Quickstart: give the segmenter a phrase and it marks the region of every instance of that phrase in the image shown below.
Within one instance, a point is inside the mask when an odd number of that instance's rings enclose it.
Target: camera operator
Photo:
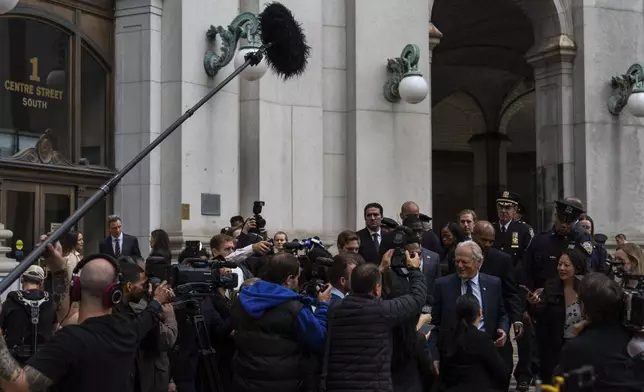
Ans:
[[[380,267],[370,264],[359,265],[351,272],[352,293],[332,308],[329,314],[329,352],[324,361],[328,361],[327,390],[332,391],[383,391],[392,392],[402,386],[392,377],[392,364],[396,362],[393,357],[392,347],[396,338],[393,328],[406,323],[413,323],[413,331],[409,337],[410,341],[417,341],[415,325],[426,297],[426,287],[423,274],[419,270],[420,260],[417,254],[412,257],[409,252],[405,251],[405,265],[409,268],[410,292],[390,300],[380,298],[383,284],[381,270],[389,270],[393,251],[389,250],[383,257]],[[418,369],[411,365],[405,373],[410,378],[404,381],[408,391],[422,391]]]
[[[75,269],[81,275],[73,277],[71,289],[60,244],[48,245],[46,261],[53,274],[53,296],[56,304],[80,297],[78,324],[65,327],[54,335],[51,340],[29,359],[24,369],[14,360],[9,352],[4,339],[0,337],[0,374],[3,392],[36,392],[51,387],[58,391],[72,392],[79,391],[109,392],[126,390],[129,373],[140,339],[157,326],[161,305],[168,302],[172,294],[164,282],[155,290],[154,299],[134,324],[123,316],[111,314],[113,306],[120,300],[120,276],[116,260],[106,255],[94,255],[85,257]]]
[[[177,337],[177,325],[172,304],[162,305],[163,311],[159,328],[150,330],[143,339],[138,349],[133,366],[131,370],[128,391],[135,392],[156,392],[166,389],[170,381],[168,352],[173,348]],[[125,316],[133,320],[147,308],[147,298],[151,293],[151,287],[148,281],[144,270],[138,265],[134,263],[120,262],[120,267],[123,278],[123,296],[121,302],[116,305],[114,312]]]
[[[270,244],[267,242],[258,242],[238,250],[234,250],[234,241],[232,237],[224,234],[219,234],[212,237],[210,241],[210,246],[213,259],[218,256],[224,257],[227,262],[235,262],[239,267],[232,271],[233,273],[237,273],[239,278],[236,290],[238,289],[243,281],[252,277],[254,277],[245,262],[253,253],[267,253],[270,249]]]
[[[583,391],[632,392],[644,390],[643,365],[630,357],[627,348],[632,335],[622,324],[621,320],[622,298],[622,290],[613,280],[600,273],[592,273],[582,279],[579,289],[579,298],[586,323],[582,331],[565,345],[561,353],[558,369],[559,374],[566,376],[585,366],[592,366],[595,373],[595,380],[593,385],[585,389],[577,387],[580,380],[575,380],[573,376],[567,377],[565,387],[567,392]]]
[[[44,270],[36,265],[32,265],[21,277],[22,290],[18,290],[8,293],[7,299],[2,305],[2,311],[0,315],[0,328],[7,344],[15,358],[22,364],[35,352],[37,347],[50,340],[55,329],[56,313],[53,301],[43,289],[43,282],[45,278]],[[32,307],[37,307],[38,316],[36,323],[32,323]]]
[[[239,306],[235,306],[232,312],[236,327],[234,335],[236,350],[233,360],[233,384],[236,392],[274,391],[287,392],[294,392],[314,389],[317,369],[317,355],[323,351],[326,334],[326,316],[331,294],[331,285],[318,294],[318,302],[314,313],[311,308],[314,299],[294,292],[299,288],[300,265],[296,257],[288,253],[280,253],[272,257],[268,262],[263,279],[248,287],[243,287],[239,296]]]

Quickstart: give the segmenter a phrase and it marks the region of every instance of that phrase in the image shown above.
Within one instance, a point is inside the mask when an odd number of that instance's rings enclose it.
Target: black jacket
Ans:
[[[123,238],[121,248],[121,252],[119,256],[136,256],[141,257],[141,253],[140,251],[137,237],[133,236],[123,233]],[[114,252],[114,239],[110,236],[109,236],[99,243],[99,253],[106,254],[115,257]]]
[[[493,224],[496,232],[494,244],[494,248],[506,253],[512,257],[513,266],[516,266],[523,256],[523,254],[530,244],[534,235],[532,228],[528,225],[522,222],[511,221],[505,233],[501,229],[499,221]]]
[[[368,229],[366,227],[356,232],[360,239],[360,245],[359,252],[367,263],[380,264],[381,258],[379,253],[379,249],[374,242]],[[383,232],[381,232],[381,243],[383,238]]]
[[[333,391],[394,391],[391,376],[391,331],[393,327],[402,323],[419,314],[426,299],[426,286],[423,274],[418,270],[412,270],[409,276],[412,293],[390,300],[386,300],[368,295],[352,294],[346,297],[331,310],[330,345],[328,364],[327,391]]]
[[[258,319],[251,317],[238,302],[232,307],[232,315],[236,328],[234,336],[235,344],[237,349],[233,357],[232,365],[233,369],[233,391],[238,392],[258,392],[263,391],[298,392],[307,392],[315,386],[314,375],[317,370],[317,364],[315,358],[305,352],[301,344],[295,340],[295,322],[303,304],[295,300],[283,303],[267,311]]]
[[[626,347],[631,338],[631,334],[619,323],[607,324],[589,325],[575,338],[569,341],[562,350],[557,374],[564,374],[588,365],[594,368],[596,375],[596,379],[592,388],[577,388],[573,382],[566,384],[566,392],[627,392],[644,391],[644,371],[642,364],[635,361],[629,357]]]
[[[501,386],[505,385],[510,374],[510,370],[506,365],[494,344],[493,340],[488,334],[471,326],[455,338],[457,342],[451,342],[457,347],[451,355],[443,354],[443,361],[441,368],[443,385],[448,392],[493,391],[502,391]]]
[[[485,254],[483,264],[480,269],[480,272],[489,275],[498,277],[501,281],[504,304],[510,323],[522,321],[522,314],[525,307],[524,302],[520,295],[515,274],[515,270],[512,261],[511,257],[507,254],[491,247]]]

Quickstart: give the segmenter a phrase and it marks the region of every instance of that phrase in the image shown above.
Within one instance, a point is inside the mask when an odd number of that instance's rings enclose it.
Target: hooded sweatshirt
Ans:
[[[250,286],[242,288],[239,299],[242,306],[247,313],[254,319],[258,319],[263,316],[265,312],[288,301],[295,300],[299,301],[304,304],[297,316],[295,327],[295,339],[307,349],[312,352],[321,354],[324,348],[326,333],[326,317],[329,303],[323,302],[318,303],[314,313],[311,307],[313,299],[297,293],[283,286],[277,284],[264,281],[259,281]]]

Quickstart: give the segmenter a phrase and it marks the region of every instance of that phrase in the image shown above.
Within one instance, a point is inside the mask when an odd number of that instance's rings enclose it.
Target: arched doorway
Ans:
[[[436,224],[441,225],[452,219],[459,209],[474,208],[481,218],[494,220],[496,216],[494,201],[496,192],[502,189],[511,189],[521,194],[529,218],[536,226],[543,221],[546,200],[556,198],[545,183],[551,183],[551,176],[556,175],[549,166],[547,177],[542,169],[550,165],[539,150],[544,151],[544,143],[537,143],[537,133],[549,125],[544,123],[545,112],[556,108],[536,105],[545,94],[542,81],[549,76],[537,71],[546,65],[543,59],[559,56],[555,62],[572,61],[561,56],[561,33],[572,28],[568,15],[551,0],[537,2],[524,0],[491,0],[484,2],[473,0],[434,0],[430,22],[443,34],[442,41],[433,49],[432,70],[432,98],[433,190]],[[459,125],[469,117],[462,108],[454,112],[448,104],[456,92],[471,96],[481,110],[483,122],[465,130]],[[451,139],[461,140],[460,156],[469,152],[472,161],[471,178],[462,174],[462,160],[458,160],[458,165],[450,165],[450,161],[456,159],[456,151],[445,150]],[[451,200],[445,200],[445,194],[454,193],[464,194]],[[570,113],[564,111],[557,123],[561,125]],[[469,135],[467,148],[461,143],[465,135]],[[563,106],[561,100],[547,105]],[[556,87],[564,89],[563,82]]]

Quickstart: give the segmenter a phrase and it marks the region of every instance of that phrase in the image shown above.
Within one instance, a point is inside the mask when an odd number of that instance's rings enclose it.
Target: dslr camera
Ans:
[[[318,293],[324,291],[328,288],[328,284],[325,283],[323,279],[321,279],[318,272],[320,267],[331,267],[333,264],[333,259],[326,257],[316,257],[313,262],[311,267],[311,278],[307,281],[302,284],[301,289],[301,294],[305,295],[312,298],[317,298]],[[301,259],[300,262],[301,266],[306,261]],[[299,257],[303,258],[309,258],[305,255]]]
[[[412,229],[402,225],[394,229],[394,233],[393,242],[394,248],[390,266],[399,276],[407,276],[409,273],[406,266],[406,262],[405,247],[410,241],[414,241],[416,237]]]
[[[250,231],[260,236],[260,232],[264,230],[266,226],[266,221],[261,215],[263,207],[265,206],[265,201],[254,201],[253,206],[253,213],[256,227]]]

